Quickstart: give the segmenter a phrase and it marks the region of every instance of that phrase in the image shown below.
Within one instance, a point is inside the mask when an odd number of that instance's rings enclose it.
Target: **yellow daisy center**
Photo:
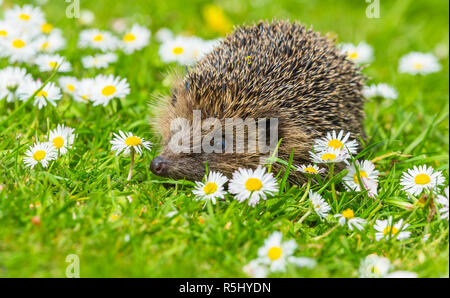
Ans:
[[[62,137],[58,136],[59,137],[55,137],[52,141],[55,147],[58,149],[62,148],[64,144],[64,139]]]
[[[20,39],[17,39],[12,42],[12,46],[16,48],[23,48],[26,44],[25,42]]]
[[[360,175],[361,178],[365,177],[366,178],[368,177],[366,172],[364,171],[360,171],[359,175]],[[359,182],[356,172],[353,178],[355,184],[359,184]]]
[[[421,63],[416,63],[414,66],[415,69],[422,69],[424,65]]]
[[[185,50],[181,47],[174,47],[172,50],[173,54],[178,55],[182,54],[184,51]]]
[[[19,15],[19,19],[26,21],[30,20],[30,15],[22,13],[22,14]]]
[[[41,30],[42,32],[47,34],[51,32],[53,29],[53,25],[52,25],[48,23],[45,23],[41,25]]]
[[[207,195],[215,193],[217,190],[217,184],[213,182],[210,182],[206,184],[203,189],[204,193]]]
[[[0,30],[0,36],[7,36],[8,34],[6,30]]]
[[[262,183],[259,179],[255,178],[250,178],[245,182],[245,186],[247,190],[252,192],[253,191],[257,191],[261,189],[262,187]]]
[[[333,139],[328,142],[328,147],[331,147],[335,149],[341,149],[343,147],[343,143],[337,139]]]
[[[42,90],[40,91],[36,94],[36,96],[41,97],[47,97],[48,95],[46,91]]]
[[[75,86],[71,84],[67,84],[66,88],[67,86],[67,88],[70,92],[74,92],[75,88]]]
[[[323,159],[321,160],[328,161],[326,160],[330,161],[334,160],[337,156],[334,154],[330,153],[327,153],[323,154],[321,158]]]
[[[394,235],[395,235],[400,231],[396,228],[388,225],[385,229],[384,227],[383,234],[385,235],[389,235],[387,234]]]
[[[430,183],[431,180],[429,175],[421,173],[416,176],[414,180],[415,183],[421,185],[425,185],[429,183]]]
[[[127,33],[123,38],[124,41],[127,42],[131,42],[136,40],[136,36],[135,35],[131,33]]]
[[[39,161],[45,158],[46,154],[47,153],[43,150],[37,150],[33,155],[32,157],[37,161]]]
[[[136,146],[141,144],[142,142],[140,138],[135,136],[130,136],[132,137],[128,137],[125,141],[125,144],[129,146]]]
[[[98,34],[93,37],[93,41],[98,42],[103,41],[103,35],[99,34]]]
[[[355,218],[354,217],[354,213],[352,209],[347,209],[342,212],[342,216],[346,218],[347,219]]]
[[[317,172],[317,170],[313,167],[307,167],[303,170],[308,173],[312,173],[316,174]]]
[[[56,68],[58,64],[56,63],[58,62],[52,61],[50,63],[49,61],[49,66],[52,68]]]
[[[350,59],[354,59],[358,58],[358,53],[355,51],[351,52],[350,53],[349,51],[348,56]]]
[[[379,274],[381,271],[379,267],[375,265],[376,266],[372,267],[372,273]]]
[[[274,261],[280,258],[282,253],[282,249],[279,247],[274,246],[269,249],[267,254],[270,259],[270,260]]]
[[[101,92],[103,94],[101,95],[108,96],[112,95],[116,92],[116,88],[114,86],[110,85],[109,85],[105,87],[104,87]]]
[[[43,43],[41,47],[41,49],[43,49],[44,50],[49,48],[49,42],[47,41]]]

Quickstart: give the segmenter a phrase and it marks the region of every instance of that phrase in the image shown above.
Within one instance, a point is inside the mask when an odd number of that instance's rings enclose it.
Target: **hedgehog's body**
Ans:
[[[221,44],[189,70],[183,81],[178,83],[173,92],[172,98],[160,113],[159,130],[162,135],[165,148],[160,157],[152,165],[152,170],[159,175],[176,178],[201,179],[205,172],[204,162],[208,164],[209,169],[220,171],[228,176],[239,167],[256,167],[260,161],[260,154],[242,153],[185,153],[175,154],[167,145],[171,137],[170,126],[172,120],[176,118],[185,118],[192,122],[193,110],[201,110],[202,119],[214,117],[222,121],[226,118],[278,118],[278,137],[283,139],[278,154],[280,158],[287,160],[292,149],[294,149],[294,164],[303,164],[310,161],[309,153],[315,138],[322,137],[331,130],[343,130],[351,132],[353,139],[363,135],[363,101],[361,93],[363,79],[358,68],[343,55],[339,53],[333,42],[315,32],[295,23],[283,22],[275,22],[271,24],[263,23],[249,27],[240,27],[225,39]],[[301,175],[294,174],[294,179],[301,180]]]

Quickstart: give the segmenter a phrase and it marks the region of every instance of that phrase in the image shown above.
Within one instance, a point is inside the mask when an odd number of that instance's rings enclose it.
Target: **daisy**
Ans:
[[[297,248],[297,244],[295,240],[282,241],[282,235],[280,232],[276,231],[269,236],[265,241],[263,246],[258,249],[258,259],[260,263],[269,266],[270,271],[285,271],[287,263],[289,262],[289,257],[291,257]]]
[[[316,175],[325,172],[325,169],[321,168],[320,168],[316,165],[308,164],[310,165],[302,165],[299,167],[297,167],[297,171],[299,171],[304,174],[309,175]]]
[[[438,60],[433,54],[429,53],[412,52],[405,55],[400,59],[399,64],[399,73],[408,73],[414,75],[419,74],[423,75],[440,71],[441,70],[441,66],[438,61]]]
[[[210,51],[212,47],[211,47],[209,43],[208,43],[202,39],[197,37],[190,37],[189,40],[187,50],[187,57],[188,57],[186,61],[187,64],[192,64],[200,59]]]
[[[14,27],[11,22],[7,22],[0,20],[0,50],[2,46],[2,42],[4,42],[6,41],[8,37],[16,31]],[[0,53],[0,57],[2,57],[4,54],[5,53]]]
[[[61,31],[55,29],[48,35],[42,35],[36,39],[36,46],[39,51],[47,53],[53,53],[60,50],[64,49],[66,45],[66,41],[62,35]]]
[[[48,142],[44,142],[35,144],[28,149],[25,154],[24,161],[25,165],[33,169],[35,165],[39,163],[45,168],[48,166],[49,161],[57,159],[57,152],[55,148],[52,143]]]
[[[23,6],[15,5],[12,9],[6,10],[4,14],[4,19],[9,22],[11,22],[24,33],[35,35],[40,34],[40,26],[45,23],[44,15],[42,11],[39,7],[35,7],[31,5],[25,5]]]
[[[171,39],[162,43],[159,49],[159,54],[163,62],[168,63],[173,62],[177,62],[182,65],[189,65],[193,63],[192,56],[191,58],[190,51],[191,41],[189,38],[180,36],[173,39]]]
[[[91,78],[82,78],[75,87],[74,93],[73,94],[73,98],[77,101],[86,103],[92,99],[92,96],[94,88],[95,80]]]
[[[229,180],[219,172],[210,172],[208,176],[205,176],[205,183],[201,182],[196,182],[196,186],[193,192],[197,199],[198,200],[205,200],[205,205],[208,200],[211,200],[213,204],[216,204],[216,199],[219,198],[223,199],[226,192],[224,189],[224,184]]]
[[[41,33],[45,34],[49,34],[53,31],[54,27],[52,24],[46,22],[42,24],[41,23],[40,30],[41,28]]]
[[[102,75],[98,75],[94,80],[92,96],[91,97],[94,106],[101,105],[105,106],[109,103],[111,99],[116,98],[122,98],[128,95],[130,92],[129,84],[125,78],[115,77],[112,75],[106,76]]]
[[[71,63],[67,62],[65,58],[57,54],[53,55],[43,54],[36,57],[35,62],[41,72],[50,72],[56,69],[57,69],[58,72],[68,72],[72,70]]]
[[[99,69],[108,67],[110,63],[113,63],[117,61],[117,55],[114,53],[106,53],[104,54],[99,54],[92,56],[85,56],[81,58],[82,63],[85,68],[95,68]]]
[[[388,216],[390,217],[386,220],[377,220],[375,226],[374,224],[374,229],[378,231],[375,235],[376,240],[379,241],[382,239],[388,239],[393,238],[397,240],[404,240],[410,237],[411,232],[404,230],[410,226],[407,223],[403,224],[403,219],[400,219],[400,221],[394,224],[392,216]]]
[[[349,132],[344,135],[344,131],[340,130],[338,134],[334,130],[330,133],[329,131],[325,137],[315,140],[314,148],[316,152],[321,151],[325,151],[329,149],[333,149],[343,151],[347,151],[352,155],[356,154],[358,146],[356,140],[349,140],[350,134]]]
[[[359,278],[381,278],[387,275],[391,267],[390,260],[384,257],[377,256],[376,254],[370,254],[366,258],[362,260],[359,269]]]
[[[75,92],[77,88],[79,83],[77,78],[73,77],[65,76],[59,78],[58,82],[60,86],[65,93],[73,95]]]
[[[9,57],[9,63],[22,62],[28,62],[36,55],[37,51],[36,43],[32,41],[29,37],[25,35],[15,34],[10,34],[2,43],[2,47],[6,56]]]
[[[400,184],[403,186],[403,190],[408,193],[412,195],[418,195],[425,189],[431,191],[435,190],[437,186],[442,185],[445,181],[445,179],[440,171],[433,172],[435,171],[431,166],[427,168],[426,165],[423,165],[418,167],[414,165],[413,169],[408,169],[407,172],[403,172]]]
[[[58,150],[61,155],[63,155],[67,153],[68,149],[71,149],[75,138],[74,129],[63,125],[58,125],[56,129],[50,131],[49,136],[49,142],[51,142],[55,148],[57,150]]]
[[[256,170],[250,169],[244,169],[240,168],[234,172],[229,184],[229,192],[235,195],[235,199],[242,202],[248,199],[249,201],[248,205],[253,207],[262,199],[266,201],[267,195],[274,195],[278,190],[278,184],[272,173],[266,173],[266,169],[258,166]]]
[[[49,103],[54,106],[56,106],[55,100],[56,101],[62,98],[60,87],[59,89],[53,82],[49,82],[35,95],[34,100],[34,105],[37,105],[39,109],[41,109]],[[30,80],[30,81],[21,83],[18,89],[19,99],[25,101],[33,95],[36,91],[40,89],[43,84],[39,81]]]
[[[18,86],[24,81],[28,81],[32,80],[31,74],[27,74],[26,70],[22,68],[10,66],[0,70],[0,100],[6,98],[6,102],[12,102],[16,98],[18,98]]]
[[[328,214],[331,209],[331,208],[327,202],[323,199],[321,195],[312,191],[309,191],[309,198],[313,207],[313,208],[316,213],[320,218],[325,219],[328,215]]]
[[[394,271],[384,276],[384,278],[401,278],[405,279],[406,278],[416,278],[418,277],[417,273],[413,272],[405,271]]]
[[[356,46],[350,43],[346,43],[341,45],[341,53],[346,55],[349,60],[356,63],[370,63],[373,59],[373,48],[365,42],[361,42]]]
[[[147,28],[134,24],[130,30],[123,35],[122,40],[121,47],[125,53],[130,54],[137,50],[141,50],[143,48],[148,45],[151,33]]]
[[[333,163],[346,162],[349,156],[348,155],[345,151],[343,151],[336,149],[335,149],[330,148],[325,150],[318,153],[310,152],[310,155],[314,163],[325,163],[329,164]]]
[[[347,166],[348,174],[343,178],[345,187],[349,190],[360,191],[362,189],[360,185],[358,177],[359,172],[359,177],[363,185],[364,189],[369,191],[369,196],[373,197],[377,195],[378,178],[379,172],[378,170],[375,170],[375,165],[371,162],[367,160],[363,160],[361,164],[359,161],[355,161],[355,165],[353,164]],[[374,188],[369,187],[374,184]]]
[[[346,209],[340,214],[335,215],[334,217],[338,218],[338,221],[341,226],[343,226],[347,223],[348,227],[352,232],[354,228],[355,228],[361,231],[365,228],[362,226],[366,224],[366,220],[354,216],[354,211],[351,209]]]
[[[439,211],[441,215],[441,219],[445,219],[449,220],[449,187],[446,187],[444,191],[445,195],[446,196],[440,195],[439,195],[437,199],[437,203],[442,205],[442,207]]]
[[[111,151],[116,151],[116,156],[123,152],[126,154],[130,153],[130,149],[134,149],[137,154],[141,154],[143,149],[151,150],[151,142],[143,140],[144,139],[134,135],[130,132],[125,133],[119,129],[119,134],[113,133],[114,139],[110,142],[112,145]]]
[[[79,18],[80,23],[86,25],[90,25],[94,22],[95,18],[95,14],[91,11],[86,9],[82,9],[80,12],[80,20]]]
[[[380,84],[374,84],[369,86],[365,86],[363,90],[363,95],[367,98],[373,98],[377,97],[389,99],[393,99],[394,100],[398,98],[398,92],[391,86],[387,84],[383,83],[378,83]]]
[[[158,42],[163,43],[168,41],[172,39],[173,39],[173,34],[171,30],[167,28],[162,28],[158,30],[155,35],[155,38]]]
[[[90,48],[99,49],[104,52],[107,51],[111,51],[116,49],[120,41],[108,31],[101,31],[97,29],[89,29],[81,31],[79,38],[78,45],[81,48]]]
[[[248,264],[243,267],[243,269],[244,273],[248,276],[254,278],[264,278],[268,275],[268,271],[266,267],[260,264],[261,263],[257,260],[253,260]]]

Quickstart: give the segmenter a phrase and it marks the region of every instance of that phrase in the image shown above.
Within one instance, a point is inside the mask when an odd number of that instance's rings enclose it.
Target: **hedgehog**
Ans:
[[[211,51],[185,72],[184,78],[180,76],[176,79],[170,96],[164,96],[152,124],[161,137],[162,153],[151,161],[150,169],[155,175],[176,179],[201,180],[207,171],[218,171],[229,177],[239,168],[255,168],[267,158],[268,154],[259,150],[225,150],[225,148],[236,149],[237,142],[224,138],[216,140],[210,136],[223,134],[227,128],[226,119],[278,119],[275,134],[281,141],[276,152],[279,159],[288,160],[292,153],[293,165],[310,164],[310,153],[315,139],[323,137],[332,130],[350,132],[352,139],[364,140],[363,121],[364,117],[362,89],[365,81],[360,68],[347,58],[336,46],[334,40],[296,22],[283,21],[261,22],[253,25],[237,27]],[[187,145],[182,145],[183,150],[174,150],[172,142],[175,133],[189,141]],[[212,147],[219,150],[212,152],[205,152],[198,147],[207,136]],[[305,178],[299,172],[291,171],[288,179],[294,183],[303,183]],[[213,119],[221,125],[204,128],[197,120],[200,116],[201,120]],[[274,129],[267,120],[261,137]],[[245,138],[256,134],[244,126]],[[272,168],[277,171],[283,171],[282,165],[275,163]],[[186,129],[174,131],[175,124]],[[200,135],[192,132],[201,130]]]

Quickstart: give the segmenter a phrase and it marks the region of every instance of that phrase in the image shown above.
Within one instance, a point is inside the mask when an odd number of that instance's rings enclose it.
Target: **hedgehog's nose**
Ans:
[[[150,170],[155,174],[161,176],[163,176],[167,168],[167,163],[165,159],[161,157],[158,156],[153,159],[150,166]]]

